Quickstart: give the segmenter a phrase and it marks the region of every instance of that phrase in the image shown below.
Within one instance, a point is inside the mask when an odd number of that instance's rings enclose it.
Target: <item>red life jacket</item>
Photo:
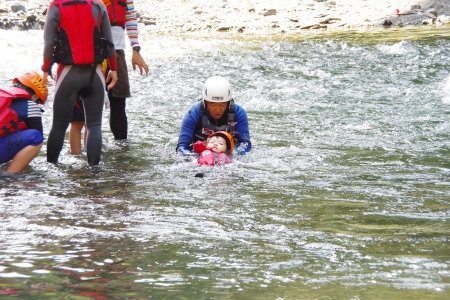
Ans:
[[[127,5],[125,0],[102,0],[106,7],[111,25],[112,26],[120,26],[125,29]]]
[[[201,152],[198,160],[198,164],[209,165],[213,166],[216,165],[223,165],[227,163],[231,163],[232,161],[231,156],[225,153],[218,153],[214,152],[211,150],[206,150],[202,152]]]
[[[92,5],[98,5],[91,0],[55,0],[54,3],[59,8],[60,14],[60,23],[58,29],[58,36],[55,42],[54,56],[56,61],[66,65],[70,65],[99,64],[108,56],[107,45],[112,45],[112,43],[106,40],[97,26],[96,21],[92,13]],[[103,20],[99,20],[99,25]]]
[[[24,90],[20,88],[14,87],[10,87],[12,88],[0,89],[0,137],[10,136],[8,147],[9,150],[12,145],[13,140],[11,135],[16,132],[19,133],[17,137],[17,143],[21,142],[20,141],[20,131],[28,128],[24,121],[19,121],[19,117],[16,111],[12,109],[11,104],[13,99],[18,98],[22,98],[31,99],[30,94]]]

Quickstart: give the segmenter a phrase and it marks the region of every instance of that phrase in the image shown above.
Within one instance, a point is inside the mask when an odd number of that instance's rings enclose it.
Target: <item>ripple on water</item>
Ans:
[[[133,96],[127,102],[130,138],[125,144],[114,141],[108,125],[109,110],[104,112],[102,161],[99,167],[88,168],[85,154],[70,156],[67,141],[58,166],[45,163],[46,146],[23,175],[0,177],[1,194],[0,223],[0,276],[20,287],[24,279],[46,281],[59,291],[58,297],[72,298],[66,284],[75,285],[85,292],[79,282],[88,283],[102,295],[126,298],[152,295],[164,297],[174,290],[193,300],[202,295],[266,299],[275,297],[294,298],[300,293],[307,298],[376,298],[382,295],[418,298],[440,297],[447,293],[448,264],[449,160],[448,85],[450,64],[448,30],[436,28],[422,31],[414,29],[376,30],[369,32],[348,31],[325,35],[318,33],[305,35],[260,37],[145,36],[142,40],[143,54],[152,68],[149,75],[141,76],[130,69]],[[181,119],[200,94],[203,81],[213,74],[223,74],[231,80],[235,100],[247,110],[254,149],[245,156],[236,156],[233,164],[218,168],[198,166],[194,157],[182,157],[174,153]],[[5,60],[0,61],[0,82],[6,84],[18,73],[30,68],[40,70],[40,54],[24,50],[41,45],[41,32],[2,32]],[[51,126],[53,98],[49,96],[44,113],[44,132],[47,137]],[[198,172],[206,174],[203,178],[195,177]]]

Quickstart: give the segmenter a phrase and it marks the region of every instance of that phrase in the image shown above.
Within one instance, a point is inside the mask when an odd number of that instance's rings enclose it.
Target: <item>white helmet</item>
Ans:
[[[211,102],[228,102],[232,100],[231,91],[231,86],[229,82],[226,78],[219,76],[214,76],[209,78],[208,78],[204,84],[203,91],[203,100]]]

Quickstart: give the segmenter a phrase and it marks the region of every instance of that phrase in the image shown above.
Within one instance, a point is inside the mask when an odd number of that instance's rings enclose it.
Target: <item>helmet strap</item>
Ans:
[[[31,100],[37,103],[38,104],[39,104],[43,101],[35,94],[34,93],[31,97]]]

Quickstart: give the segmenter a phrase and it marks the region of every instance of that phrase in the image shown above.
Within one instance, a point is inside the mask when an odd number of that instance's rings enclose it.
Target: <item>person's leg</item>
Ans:
[[[5,173],[11,174],[21,172],[38,154],[44,139],[43,135],[40,131],[33,129],[27,129],[0,139],[0,163],[11,162]]]
[[[61,151],[64,144],[65,135],[73,110],[75,102],[78,96],[78,92],[81,88],[81,78],[84,73],[88,73],[85,77],[89,77],[89,71],[90,69],[85,66],[84,67],[78,66],[58,66],[58,73],[59,75],[56,81],[56,85],[54,94],[53,113],[53,120],[47,143],[47,161],[53,163],[57,163]],[[63,68],[61,72],[59,72],[59,68]]]
[[[127,130],[128,128],[126,110],[125,112],[126,102],[126,98],[122,98],[114,97],[110,95],[109,97],[110,105],[110,117],[109,121],[111,130],[116,140],[127,139]]]
[[[91,166],[99,164],[101,155],[102,139],[101,127],[104,98],[105,81],[100,68],[98,66],[96,75],[94,78],[93,92],[90,96],[83,100],[86,122],[87,132],[86,143],[86,147],[88,162]]]
[[[69,141],[72,154],[79,154],[82,152],[81,139],[81,132],[85,124],[85,119],[83,101],[79,95],[75,104],[72,114],[71,121],[71,125],[69,133]],[[84,148],[86,145],[85,138],[83,142]],[[84,133],[84,137],[86,137],[86,130]]]
[[[81,141],[81,132],[84,126],[85,126],[85,122],[83,121],[75,121],[71,123],[70,127],[69,136],[69,141],[72,155],[73,154],[81,154],[82,150]],[[83,144],[85,145],[85,140]]]
[[[6,173],[9,174],[13,174],[21,172],[26,168],[29,164],[38,154],[42,146],[42,143],[36,146],[27,146],[17,153],[12,160],[11,163],[7,169]]]
[[[111,130],[114,136],[114,138],[118,140],[127,139],[127,135],[128,125],[126,111],[126,98],[130,96],[130,87],[127,66],[125,58],[125,54],[123,50],[116,50],[118,81],[113,89],[109,91],[108,95],[110,102],[110,117],[109,121]]]

